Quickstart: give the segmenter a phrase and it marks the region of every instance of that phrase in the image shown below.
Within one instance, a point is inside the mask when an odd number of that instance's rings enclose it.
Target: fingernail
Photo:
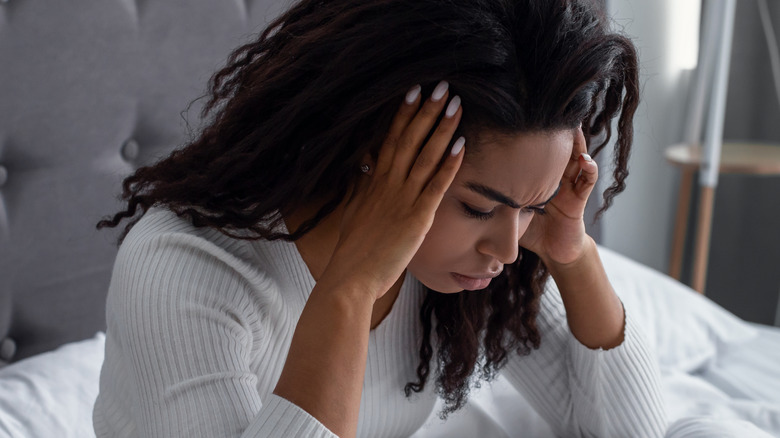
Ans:
[[[407,104],[411,104],[415,102],[420,93],[421,89],[420,85],[416,85],[410,89],[407,93],[405,97],[405,101]]]
[[[450,118],[454,116],[460,106],[461,100],[459,96],[455,96],[450,102],[445,112],[445,117]]]
[[[581,155],[585,160],[589,162],[593,161],[591,156],[590,155],[586,153],[582,153]]]
[[[446,81],[441,81],[436,87],[433,92],[431,96],[431,100],[434,102],[438,102],[443,97],[447,90],[449,85]]]
[[[465,142],[465,138],[462,136],[457,139],[453,145],[451,150],[451,154],[452,156],[456,156],[460,153],[464,146]]]

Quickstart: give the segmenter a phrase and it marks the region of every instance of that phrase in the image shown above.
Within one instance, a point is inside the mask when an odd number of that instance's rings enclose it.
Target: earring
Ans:
[[[366,173],[367,173],[370,171],[370,167],[368,164],[364,164],[360,166],[360,168],[361,172]]]

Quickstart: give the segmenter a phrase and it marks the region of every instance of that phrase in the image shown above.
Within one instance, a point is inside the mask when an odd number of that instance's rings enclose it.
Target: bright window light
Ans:
[[[677,71],[696,68],[699,46],[699,39],[701,0],[675,0],[666,3],[666,10],[668,15],[669,31],[669,36],[667,48],[672,69]]]

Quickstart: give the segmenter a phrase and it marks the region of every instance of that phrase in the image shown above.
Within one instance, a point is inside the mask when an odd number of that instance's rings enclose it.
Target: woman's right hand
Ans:
[[[446,152],[462,115],[459,96],[454,97],[447,106],[448,84],[442,80],[420,109],[420,86],[415,86],[409,91],[394,118],[387,136],[381,147],[374,171],[359,178],[345,207],[337,246],[324,273],[342,281],[347,278],[357,281],[377,299],[384,295],[399,278],[422,243],[433,222],[434,215],[462,162],[464,138],[456,140],[450,153]],[[443,109],[445,114],[427,143],[421,147]]]

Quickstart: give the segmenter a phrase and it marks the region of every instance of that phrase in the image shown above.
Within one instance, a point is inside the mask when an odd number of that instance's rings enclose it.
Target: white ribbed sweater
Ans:
[[[153,208],[133,227],[118,252],[108,295],[105,358],[100,378],[100,391],[92,416],[97,437],[336,437],[310,414],[272,392],[280,375],[297,321],[315,283],[293,242],[235,240],[211,229],[197,228],[167,210]],[[538,322],[543,345],[526,357],[513,356],[502,372],[561,436],[634,437],[662,437],[666,424],[655,358],[648,353],[643,336],[631,320],[631,309],[626,309],[625,342],[610,350],[592,350],[579,343],[570,333],[559,294],[551,281],[542,301]],[[422,329],[418,315],[425,288],[409,273],[389,314],[370,334],[366,371],[359,415],[358,438],[407,437],[417,431],[432,411],[436,398],[430,380],[424,391],[407,399],[403,393],[405,383],[415,380]]]

